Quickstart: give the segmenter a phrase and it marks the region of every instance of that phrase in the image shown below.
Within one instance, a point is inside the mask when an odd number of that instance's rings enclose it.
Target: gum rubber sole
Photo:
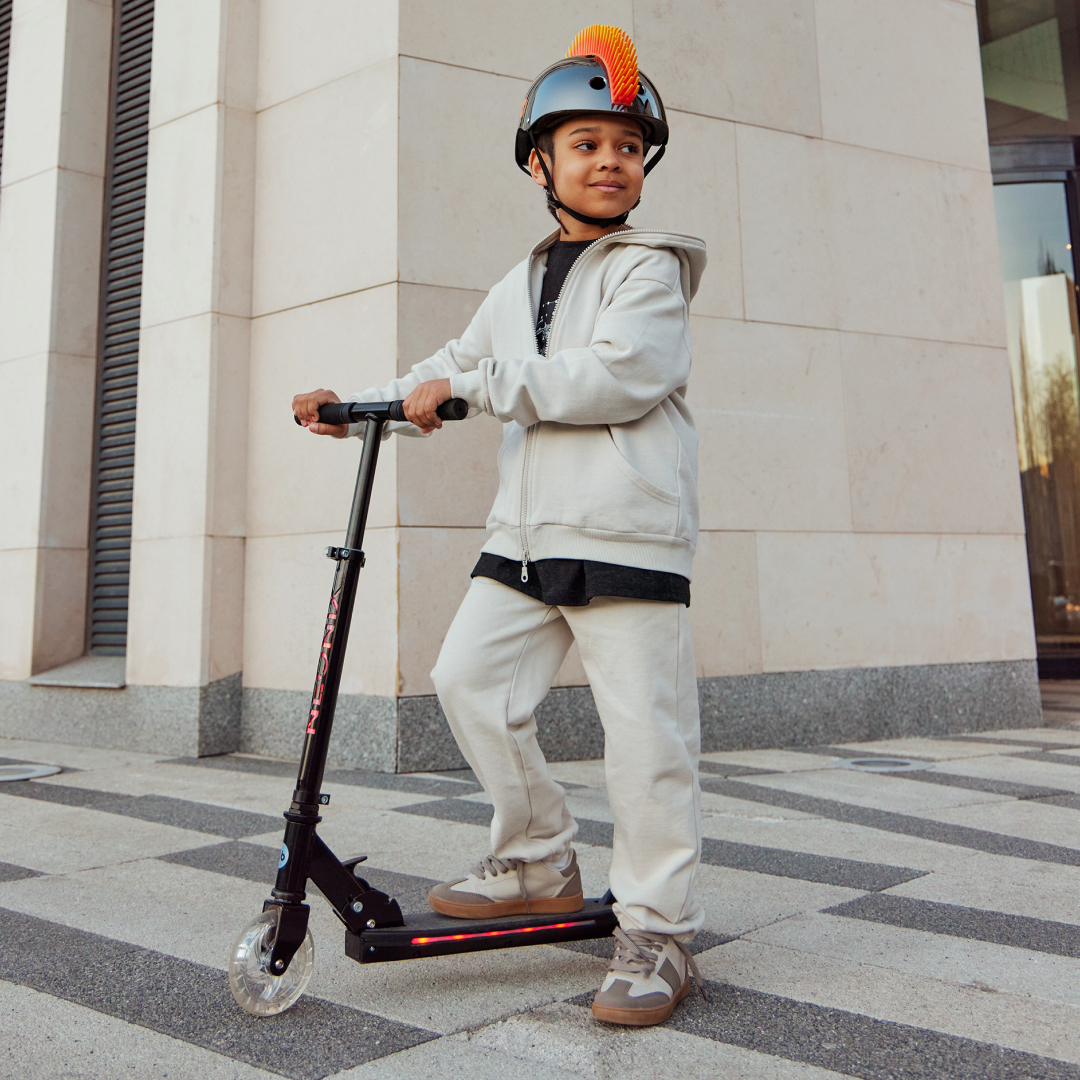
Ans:
[[[608,1023],[626,1026],[651,1026],[663,1023],[671,1016],[675,1006],[689,993],[690,981],[688,976],[667,1004],[648,1009],[616,1008],[599,1005],[593,1000],[592,1011],[594,1019]]]
[[[430,907],[438,913],[452,917],[466,919],[475,919],[513,915],[538,914],[565,914],[579,912],[584,906],[584,892],[572,896],[552,898],[534,898],[529,900],[529,911],[523,898],[483,903],[456,903],[437,896],[431,891],[428,898]]]

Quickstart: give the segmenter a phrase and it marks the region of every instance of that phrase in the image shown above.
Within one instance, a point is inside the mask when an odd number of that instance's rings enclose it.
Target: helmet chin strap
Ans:
[[[633,206],[623,213],[614,217],[604,218],[593,217],[579,213],[559,200],[555,191],[554,182],[539,147],[534,133],[530,131],[530,141],[539,161],[547,183],[547,196],[549,206],[565,212],[580,223],[601,227],[607,227],[625,224],[630,212],[640,204],[640,196]],[[664,153],[665,147],[661,145],[657,153],[644,167],[644,176],[648,174]]]

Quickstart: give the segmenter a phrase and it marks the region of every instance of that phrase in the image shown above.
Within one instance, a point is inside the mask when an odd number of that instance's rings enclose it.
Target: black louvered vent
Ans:
[[[89,652],[99,655],[123,655],[126,650],[136,403],[153,20],[154,0],[117,0],[111,112],[106,177],[98,390],[91,545],[91,574],[89,594]]]
[[[2,160],[4,125],[6,106],[6,95],[11,26],[13,0],[0,0],[0,160]]]

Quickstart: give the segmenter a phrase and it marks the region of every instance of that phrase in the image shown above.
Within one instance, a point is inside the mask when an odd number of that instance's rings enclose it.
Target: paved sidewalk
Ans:
[[[234,936],[259,910],[273,880],[294,765],[248,756],[180,760],[24,741],[0,740],[3,759],[61,764],[65,771],[46,780],[0,784],[0,1076],[7,1078],[291,1078],[526,1080],[579,1077],[824,1079],[828,1077],[1080,1078],[1080,698],[1073,687],[1053,684],[1046,695],[1046,728],[955,737],[705,755],[702,767],[705,848],[698,886],[709,916],[694,944],[709,1000],[693,993],[662,1028],[635,1031],[595,1024],[587,1006],[604,973],[607,942],[549,946],[362,967],[343,957],[343,930],[317,895],[311,899],[317,966],[306,996],[287,1014],[257,1020],[238,1010],[223,972]],[[320,833],[340,856],[367,851],[365,877],[415,909],[432,881],[455,874],[487,852],[489,806],[468,773],[385,775],[331,769],[325,790],[333,796]],[[588,896],[603,894],[611,829],[600,762],[554,765],[582,827],[578,850]],[[926,769],[879,775],[841,766],[845,760],[876,755],[918,759]]]

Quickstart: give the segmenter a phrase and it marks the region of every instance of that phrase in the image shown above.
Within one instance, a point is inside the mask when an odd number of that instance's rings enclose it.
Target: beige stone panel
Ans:
[[[742,0],[634,0],[634,35],[641,67],[660,90],[666,107],[814,136],[821,135],[814,0],[787,0],[781,3],[747,3]]]
[[[39,549],[37,563],[36,609],[33,624],[34,641],[32,667],[33,674],[49,670],[84,655],[87,606],[87,574],[88,552],[85,546],[74,549],[50,547]]]
[[[758,590],[756,538],[752,533],[703,531],[699,535],[691,594],[690,618],[698,677],[756,674],[762,670],[761,625]]]
[[[663,161],[649,176],[644,185],[641,206],[634,213],[630,223],[639,227],[656,228],[698,236],[707,243],[708,265],[692,307],[696,314],[743,318],[742,273],[737,172],[735,150],[735,125],[725,121],[671,110],[667,113],[672,138]]]
[[[1004,345],[1004,309],[1001,301],[999,261],[991,179],[987,173],[828,142],[822,145],[832,197],[830,243],[839,298],[842,329],[996,346]]]
[[[910,0],[903,4],[881,4],[873,0],[817,0],[816,17],[823,138],[987,171],[989,167],[977,26],[974,8],[946,0]]]
[[[255,200],[253,314],[263,314],[344,294],[397,279],[397,205],[398,66],[396,58],[385,60],[258,114]],[[428,178],[437,167],[431,147],[417,148],[425,160],[423,175]]]
[[[764,671],[781,671],[1032,659],[1035,655],[1024,537],[1018,536],[844,534],[840,533],[759,533],[758,558]]]
[[[207,684],[208,672],[206,650],[207,628],[210,611],[208,563],[211,555],[211,538],[200,535],[132,539],[127,638],[126,683],[130,685],[196,687]]]
[[[63,168],[75,170],[99,177],[104,176],[107,138],[113,22],[111,6],[92,0],[67,0],[66,47],[65,73],[63,89],[63,113],[61,118],[59,163]]]
[[[844,334],[841,338],[854,527],[865,532],[1024,533],[1024,520],[1019,485],[1011,382],[1005,350],[890,337]]]
[[[156,127],[207,106],[227,101],[229,105],[254,111],[256,47],[258,31],[258,0],[183,0],[179,3],[157,5],[155,9],[153,71],[150,106],[150,127]]]
[[[435,692],[430,676],[450,624],[471,583],[470,573],[476,562],[486,534],[483,529],[447,528],[402,528],[400,532],[400,610],[399,633],[400,694],[407,696],[430,694]]]
[[[210,386],[207,425],[212,452],[209,458],[207,528],[212,535],[242,537],[246,530],[249,360],[251,323],[248,319],[222,315],[211,316]]]
[[[488,291],[553,228],[539,187],[516,168],[512,152],[512,136],[526,87],[520,80],[402,57],[400,88],[400,147],[397,174],[399,213],[399,277],[403,281]],[[499,132],[499,136],[462,140],[461,102],[468,102],[469,127],[479,132]]]
[[[400,438],[397,443],[398,508],[400,524],[404,526],[443,526],[479,528],[484,526],[498,489],[497,457],[504,427],[490,415],[482,414],[463,422],[448,423],[425,439]]]
[[[595,23],[619,26],[632,35],[634,33],[634,0],[548,0],[543,5],[501,0],[462,0],[453,4],[432,4],[425,0],[400,0],[400,52],[404,55],[532,81],[545,67],[563,58],[577,32]],[[639,43],[639,62],[652,71]],[[520,88],[523,99],[527,85]]]
[[[18,4],[14,9],[12,18],[4,138],[3,182],[6,186],[59,165],[60,141],[64,96],[65,46],[68,0],[40,0],[32,5]]]
[[[311,0],[299,5],[293,0],[261,0],[258,33],[259,48],[257,109],[262,110],[353,73],[397,54],[399,5],[395,0]],[[426,8],[423,18],[431,20],[436,9]]]
[[[43,355],[0,363],[0,402],[22,402],[19,423],[0,424],[0,531],[0,550],[36,548],[40,541],[40,512],[45,454],[49,357]]]
[[[836,328],[840,322],[840,302],[833,265],[831,199],[824,147],[820,140],[738,124],[736,132],[743,277],[746,317],[751,320]],[[883,257],[874,269],[879,272],[886,261]]]
[[[502,426],[489,416],[477,416],[468,422],[447,424],[428,439],[400,438],[396,440],[398,471],[398,511],[400,524],[407,526],[446,526],[483,527],[498,487],[496,457],[502,437]],[[402,283],[398,285],[397,330],[398,376],[407,374],[412,365],[434,354],[449,341],[460,337],[485,296],[479,291]]]
[[[104,169],[112,27],[111,7],[89,0],[50,0],[33,4],[17,3],[13,19],[5,123],[3,181],[6,185],[58,166],[101,177]]]
[[[245,542],[243,538],[230,536],[209,537],[209,551],[208,681],[212,682],[241,670],[243,665],[243,647],[245,556]]]
[[[136,430],[132,533],[133,541],[173,537],[200,536],[207,532],[208,476],[213,456],[209,433],[214,316],[206,314],[142,329],[140,339],[139,382],[139,407]]]
[[[52,347],[54,300],[54,276],[59,170],[52,169],[16,183],[4,186],[0,200],[0,362],[49,352]]]
[[[96,372],[96,361],[89,357],[54,354],[49,358],[45,407],[44,451],[41,470],[40,543],[44,546],[63,548],[87,548]],[[0,450],[0,460],[9,461]]]
[[[252,319],[249,393],[247,527],[249,537],[332,530],[339,545],[346,527],[362,445],[359,440],[340,441],[313,435],[294,424],[290,403],[296,394],[323,388],[333,389],[343,400],[372,386],[383,386],[395,377],[396,287],[392,284]],[[400,442],[395,435],[382,444],[369,521],[371,527],[396,525],[395,471]],[[430,440],[416,440],[426,449]]]
[[[150,130],[149,141],[141,319],[143,328],[208,312],[214,308],[218,197],[215,163],[218,159],[221,122],[220,106],[212,105]],[[233,311],[242,316],[248,311]]]
[[[13,550],[0,550],[0,597],[4,598],[0,606],[0,679],[23,680],[32,675],[33,630],[35,610],[36,563],[39,553],[38,548],[24,548]]]
[[[55,289],[52,348],[62,353],[96,358],[98,350],[99,284],[100,278],[103,206],[103,181],[100,177],[62,168],[58,173],[56,197],[56,244],[54,276]]]
[[[844,531],[852,527],[839,337],[834,331],[691,316],[695,363],[688,398],[700,436],[698,482],[703,529]]]
[[[228,107],[222,113],[222,143],[219,168],[221,172],[219,202],[218,244],[213,299],[214,310],[250,317],[252,294],[256,118],[254,112]]]
[[[140,539],[210,533],[244,535],[247,407],[246,402],[248,320],[208,314],[143,329],[140,342],[139,413],[136,430],[136,467],[134,485],[133,536]]]
[[[334,564],[324,557],[325,546],[341,543],[340,533],[252,538],[246,544],[243,683],[248,686],[309,692],[313,686],[334,575]],[[397,690],[397,537],[395,529],[368,529],[364,543],[368,563],[360,577],[349,643],[340,688],[340,693],[394,696]]]
[[[431,356],[450,341],[460,338],[486,296],[486,290],[471,290],[459,288],[411,284],[402,282],[397,285],[397,335],[398,377],[407,374],[413,365]]]

